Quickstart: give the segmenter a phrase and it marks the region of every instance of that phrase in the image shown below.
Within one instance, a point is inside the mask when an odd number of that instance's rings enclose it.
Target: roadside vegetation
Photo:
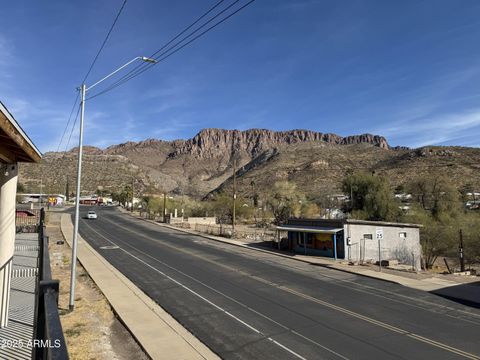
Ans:
[[[406,191],[396,198],[386,177],[363,173],[356,173],[348,176],[343,180],[342,188],[345,194],[350,193],[351,200],[346,206],[350,217],[358,219],[390,221],[412,223],[423,225],[420,231],[424,266],[429,270],[439,257],[458,258],[460,236],[463,240],[465,258],[466,264],[480,263],[480,210],[467,210],[465,203],[469,198],[468,194],[474,194],[473,188],[467,187],[458,190],[449,179],[443,176],[424,176],[408,183],[403,187],[396,189]],[[408,201],[402,203],[400,197],[408,195]]]
[[[439,258],[458,258],[459,240],[462,235],[466,265],[480,262],[480,211],[466,208],[465,204],[475,196],[474,186],[468,184],[458,189],[449,178],[441,175],[423,175],[394,188],[387,177],[373,173],[361,172],[349,172],[343,179],[341,186],[341,194],[333,195],[305,194],[294,182],[278,181],[272,183],[268,190],[261,193],[255,192],[253,182],[250,196],[237,195],[235,202],[235,216],[237,223],[266,228],[283,223],[292,217],[317,218],[328,218],[349,217],[354,219],[411,223],[421,224],[421,244],[423,248],[423,264],[425,268],[431,268]],[[216,217],[219,224],[232,224],[233,214],[233,198],[231,192],[222,191],[202,200],[195,199],[188,196],[158,195],[142,196],[135,207],[146,217],[163,219],[164,212],[169,216],[176,212],[178,217]],[[132,188],[128,184],[120,192],[112,194],[112,198],[125,206],[132,200]]]

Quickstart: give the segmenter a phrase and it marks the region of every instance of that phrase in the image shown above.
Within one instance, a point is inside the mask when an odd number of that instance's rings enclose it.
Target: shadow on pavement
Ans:
[[[453,286],[443,288],[432,291],[430,293],[440,296],[452,301],[459,303],[463,305],[480,309],[480,280],[468,284],[464,284]]]
[[[271,241],[263,241],[259,242],[245,243],[248,247],[266,250],[276,253],[280,253],[280,254],[288,256],[293,257],[296,255],[294,252],[283,250],[278,250],[277,244]]]

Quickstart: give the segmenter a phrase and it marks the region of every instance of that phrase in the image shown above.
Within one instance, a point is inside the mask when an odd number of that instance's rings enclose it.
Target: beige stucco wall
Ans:
[[[382,226],[358,224],[345,224],[345,236],[350,237],[351,245],[347,247],[347,257],[352,261],[370,261],[375,262],[379,260],[379,243],[376,237],[377,230],[382,230],[384,238],[380,240],[380,244],[381,260],[388,260],[395,259],[404,264],[414,265],[418,271],[420,268],[420,260],[421,252],[419,228],[396,226]],[[373,239],[365,239],[364,234],[371,234]],[[405,238],[400,237],[400,233],[407,233]]]
[[[18,167],[17,164],[0,164],[0,327],[4,327],[8,325],[8,309],[10,297],[10,284],[13,253],[14,255],[15,237],[16,198],[17,176]]]

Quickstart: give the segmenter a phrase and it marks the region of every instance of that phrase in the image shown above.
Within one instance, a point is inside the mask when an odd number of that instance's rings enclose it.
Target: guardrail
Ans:
[[[37,282],[34,326],[34,341],[32,351],[32,359],[37,360],[66,360],[69,358],[58,311],[59,280],[52,280],[48,244],[48,237],[45,230],[45,212],[43,208],[40,210],[39,231],[39,274]]]

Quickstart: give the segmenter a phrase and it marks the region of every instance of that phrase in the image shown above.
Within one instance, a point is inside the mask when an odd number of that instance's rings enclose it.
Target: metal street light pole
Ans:
[[[76,270],[77,248],[78,229],[79,221],[79,213],[80,191],[82,161],[83,139],[83,131],[84,117],[85,103],[86,85],[82,84],[80,91],[81,91],[81,104],[80,125],[80,130],[78,152],[77,172],[76,193],[75,210],[74,227],[72,249],[71,272],[70,283],[70,287],[69,310],[72,311],[74,307],[74,301],[75,279]]]
[[[71,312],[74,308],[75,279],[76,269],[77,249],[78,237],[79,215],[79,209],[81,185],[82,158],[83,142],[83,137],[84,117],[86,96],[86,92],[118,72],[135,61],[140,60],[151,63],[156,63],[157,60],[145,57],[136,57],[106,76],[89,87],[87,89],[86,84],[82,84],[80,88],[81,94],[81,104],[79,138],[77,174],[75,210],[74,226],[72,248],[71,272],[70,283],[70,289],[69,308]]]

